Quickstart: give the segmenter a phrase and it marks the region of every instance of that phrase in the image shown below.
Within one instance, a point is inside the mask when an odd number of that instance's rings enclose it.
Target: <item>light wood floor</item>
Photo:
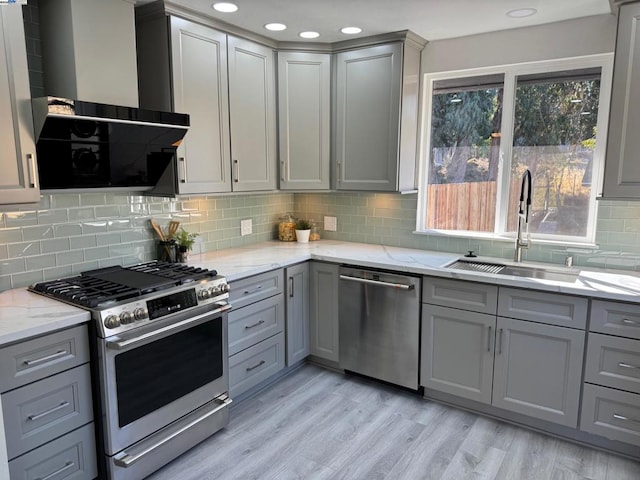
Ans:
[[[361,480],[493,479],[516,480],[640,480],[640,463],[560,440],[467,412],[428,401],[416,395],[351,376],[347,376],[306,364],[291,375],[235,408],[229,426],[149,477],[154,480],[346,479]]]

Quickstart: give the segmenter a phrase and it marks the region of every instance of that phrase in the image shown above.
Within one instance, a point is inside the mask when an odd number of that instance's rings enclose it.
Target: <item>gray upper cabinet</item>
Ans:
[[[229,99],[231,123],[231,143],[233,191],[273,190],[277,188],[276,167],[277,156],[275,90],[275,54],[272,49],[246,40],[228,36]]]
[[[417,136],[420,53],[425,44],[408,40],[337,53],[336,59],[336,89],[335,130],[336,188],[340,190],[409,191],[416,189]]]
[[[0,116],[4,125],[0,132],[0,167],[2,171],[0,178],[0,204],[32,203],[38,202],[40,198],[37,175],[33,121],[31,109],[29,80],[23,22],[21,7],[0,8]]]
[[[207,27],[174,17],[170,17],[171,47],[174,110],[178,112],[187,112],[190,116],[190,127],[184,140],[178,149],[178,192],[182,194],[216,192],[229,192],[231,188],[231,167],[230,158],[228,93],[226,68],[227,64],[227,42],[226,35]]]
[[[279,131],[280,179],[279,185],[281,190],[325,190],[330,188],[330,75],[331,54],[296,52],[278,52]]]
[[[309,354],[309,263],[305,262],[291,267],[287,267],[286,274],[286,365],[290,366],[306,358]]]
[[[640,129],[640,3],[628,3],[620,6],[619,11],[610,114],[602,197],[606,199],[627,199],[640,200],[640,139],[637,134]]]

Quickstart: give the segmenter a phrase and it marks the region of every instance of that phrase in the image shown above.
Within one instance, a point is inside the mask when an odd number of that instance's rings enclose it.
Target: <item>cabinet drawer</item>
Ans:
[[[284,333],[280,333],[229,358],[229,371],[230,393],[231,397],[237,396],[263,381],[284,368],[285,360]]]
[[[229,313],[228,318],[229,355],[233,355],[263,340],[283,331],[284,327],[284,295],[278,295],[245,307],[238,310],[234,309]]]
[[[640,340],[621,338],[593,333],[589,333],[585,375],[585,381],[597,384],[629,391],[640,394]]]
[[[52,479],[59,480],[89,480],[97,477],[96,449],[94,435],[94,425],[91,423],[25,454],[9,462],[10,478],[22,480]]]
[[[590,326],[590,331],[598,332],[638,339],[640,339],[640,306],[636,304],[631,304],[593,300],[591,305]]]
[[[8,457],[13,458],[45,443],[87,423],[93,419],[89,364],[75,368],[3,394],[2,398]]]
[[[283,270],[279,269],[274,271],[268,272],[230,283],[230,295],[229,300],[235,310],[237,309],[283,292],[284,277]]]
[[[495,314],[498,292],[497,286],[471,282],[431,277],[424,277],[423,282],[422,302],[431,304],[489,314]]]
[[[559,326],[582,329],[586,329],[586,321],[588,305],[588,299],[581,297],[543,292],[539,291],[508,288],[501,288],[498,300],[498,315],[501,316],[544,323]]]
[[[589,384],[584,384],[583,403],[580,429],[586,432],[603,436],[609,439],[640,446],[640,395]]]
[[[67,369],[80,365],[89,361],[88,335],[86,324],[76,327],[11,345],[0,349],[0,383],[2,392],[33,382]]]

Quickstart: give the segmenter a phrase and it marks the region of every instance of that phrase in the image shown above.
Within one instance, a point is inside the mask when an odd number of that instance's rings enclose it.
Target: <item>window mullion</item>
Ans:
[[[495,231],[498,235],[503,235],[506,231],[510,182],[511,163],[513,146],[513,140],[515,109],[516,83],[516,75],[511,71],[505,72],[503,96],[502,127],[500,146],[500,160],[498,168],[498,178],[496,204]]]

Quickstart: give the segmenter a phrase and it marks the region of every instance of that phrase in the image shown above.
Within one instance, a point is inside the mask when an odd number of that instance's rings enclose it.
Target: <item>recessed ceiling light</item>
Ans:
[[[318,38],[321,35],[317,32],[313,31],[303,31],[305,32],[300,32],[299,35],[301,38],[310,39]]]
[[[287,28],[285,24],[279,23],[270,23],[265,25],[264,24],[264,28],[271,31],[282,31],[286,29]]]
[[[521,8],[517,9],[511,10],[506,13],[507,16],[513,18],[522,18],[526,17],[531,16],[537,13],[537,9],[533,8]]]
[[[345,34],[349,34],[349,35],[361,33],[362,31],[362,29],[358,27],[345,27],[340,29],[340,31]]]
[[[217,11],[224,13],[232,13],[237,11],[238,10],[238,6],[232,3],[226,2],[220,2],[212,4],[212,8],[216,10]]]

